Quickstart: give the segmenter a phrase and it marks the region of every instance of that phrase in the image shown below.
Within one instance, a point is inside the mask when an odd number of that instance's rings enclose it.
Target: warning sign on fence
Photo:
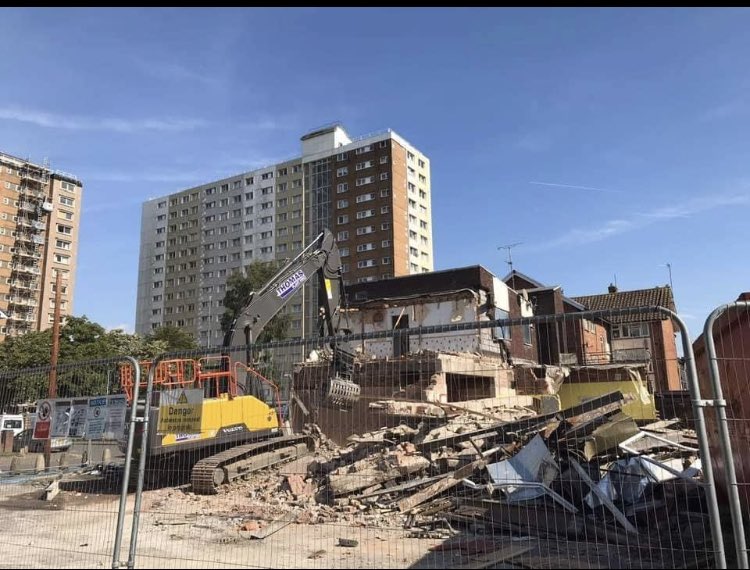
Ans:
[[[50,400],[40,400],[37,405],[37,416],[33,432],[33,439],[50,439],[51,426],[53,414],[53,402]]]
[[[160,398],[159,415],[157,433],[162,434],[172,433],[189,434],[200,433],[201,429],[202,406],[203,402],[203,389],[178,389],[176,390],[161,391]]]

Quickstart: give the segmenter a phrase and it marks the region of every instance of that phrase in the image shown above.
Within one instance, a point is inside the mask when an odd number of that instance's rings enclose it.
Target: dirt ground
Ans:
[[[370,528],[346,522],[334,522],[318,524],[295,524],[284,517],[259,523],[267,525],[257,531],[269,534],[263,539],[252,538],[253,531],[241,530],[242,524],[248,521],[243,506],[228,514],[223,508],[208,512],[201,496],[196,502],[188,496],[187,502],[172,503],[172,508],[160,508],[166,494],[176,491],[158,490],[144,492],[144,511],[139,525],[137,567],[148,568],[256,567],[263,568],[388,568],[407,567],[416,563],[438,539],[404,538],[406,532],[401,528]],[[3,539],[0,543],[0,568],[50,568],[111,567],[118,506],[118,495],[64,490],[51,502],[39,500],[41,484],[0,485],[0,521],[4,521]],[[127,560],[133,499],[132,495],[128,502],[128,513],[121,560]],[[338,546],[339,538],[357,540],[356,547]]]

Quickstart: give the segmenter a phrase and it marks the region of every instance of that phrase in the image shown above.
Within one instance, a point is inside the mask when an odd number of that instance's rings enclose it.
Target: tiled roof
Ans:
[[[573,297],[574,300],[580,303],[590,310],[627,309],[631,308],[661,306],[674,311],[675,307],[672,291],[669,286],[646,289],[627,291],[621,291],[596,295]],[[658,313],[648,313],[619,316],[607,319],[614,323],[620,323],[657,320],[666,318]]]

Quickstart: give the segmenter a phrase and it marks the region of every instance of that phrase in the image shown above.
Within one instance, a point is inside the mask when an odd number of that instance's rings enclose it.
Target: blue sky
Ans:
[[[299,154],[299,135],[322,124],[340,120],[353,136],[391,127],[431,157],[436,269],[480,263],[499,274],[508,271],[501,245],[522,241],[512,252],[516,268],[548,284],[561,284],[568,295],[603,293],[615,274],[621,290],[667,284],[666,262],[671,263],[677,304],[695,335],[712,308],[750,289],[750,268],[740,244],[746,240],[750,197],[750,69],[746,64],[750,48],[748,10],[475,9],[471,10],[353,9],[203,10],[5,9],[0,20],[0,150],[39,161],[48,157],[53,167],[78,175],[86,184],[74,310],[109,327],[134,324],[141,201]]]

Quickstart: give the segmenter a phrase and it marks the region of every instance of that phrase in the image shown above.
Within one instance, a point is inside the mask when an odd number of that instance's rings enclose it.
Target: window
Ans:
[[[424,190],[420,189],[419,192],[419,197],[422,199],[426,199],[427,194],[426,193]]]
[[[365,194],[357,195],[356,199],[356,203],[360,203],[373,200],[375,199],[375,194],[373,193],[369,193]]]
[[[72,198],[71,198],[64,196],[60,196],[59,198],[59,202],[64,205],[73,207],[76,201]]]
[[[349,248],[340,248],[340,257],[345,257],[349,255]]]
[[[245,179],[246,185],[250,185],[254,184],[254,177],[249,177]]]
[[[302,195],[295,195],[297,196],[293,196],[291,202],[292,204],[296,204],[301,203],[302,199]]]
[[[302,186],[302,181],[301,179],[297,179],[297,180],[292,181],[292,188],[301,188]]]
[[[247,200],[251,200],[254,198],[254,194],[251,190],[251,192],[246,192],[245,195],[245,199]]]
[[[67,235],[71,235],[72,233],[72,227],[60,224],[57,224],[57,229],[58,233],[66,234]]]
[[[346,153],[339,153],[336,158],[337,161],[343,161],[347,159],[348,154]]]
[[[412,239],[416,239],[418,236],[417,232],[413,230],[409,230],[409,238]]]
[[[386,164],[388,161],[388,156],[386,155],[380,157],[379,162],[381,164]]]
[[[344,208],[348,207],[348,200],[344,199],[345,200],[338,200],[337,203],[337,208]]]
[[[244,237],[244,243],[247,244],[252,243],[253,241],[253,236],[251,235]]]
[[[277,236],[286,236],[288,233],[288,228],[286,227],[282,227],[284,228],[278,228],[277,231]]]
[[[374,182],[374,176],[369,176],[367,177],[357,178],[356,182],[356,186],[362,186]]]
[[[71,248],[71,243],[72,242],[64,240],[58,239],[56,241],[56,247],[62,249],[66,250],[70,250]]]
[[[287,251],[287,244],[281,244],[277,245],[277,253],[283,253]]]
[[[348,189],[348,184],[346,183],[341,183],[337,184],[337,193],[343,193],[347,191]]]
[[[263,180],[267,180],[273,178],[273,172],[269,172],[261,175],[261,179]]]
[[[420,221],[420,228],[425,229],[427,229],[428,225],[426,221]]]
[[[347,273],[349,270],[349,265],[347,264],[342,264],[342,273]]]
[[[355,169],[357,171],[372,167],[373,166],[373,162],[369,160],[357,163]]]
[[[410,247],[410,255],[415,256],[415,257],[419,255],[419,253],[417,249],[413,247]]]
[[[648,337],[650,336],[649,325],[648,323],[632,323],[634,324],[618,325],[612,327],[612,336],[614,339],[625,338],[637,338]]]
[[[341,215],[337,217],[337,223],[339,224],[343,224],[348,223],[349,220],[348,215]]]
[[[287,176],[288,172],[288,169],[285,167],[283,168],[278,169],[277,174],[277,176]]]
[[[301,172],[301,165],[293,165],[292,168],[292,173],[297,173]]]
[[[268,254],[272,253],[273,249],[273,247],[271,246],[267,246],[265,247],[261,247],[261,253],[264,254]]]
[[[245,208],[245,213],[246,215],[250,215],[253,214],[254,210],[254,208],[253,206],[249,206]]]
[[[204,190],[205,195],[213,195],[215,192],[215,187],[211,187],[213,188],[208,188]]]
[[[251,250],[245,250],[244,252],[244,256],[246,259],[254,257],[253,256],[253,251]]]
[[[283,222],[287,221],[287,218],[288,214],[286,213],[279,213],[281,214],[277,214],[277,222]]]
[[[261,232],[261,239],[267,239],[272,237],[273,236],[273,232],[271,231],[263,231],[265,232]]]
[[[372,145],[366,145],[355,150],[355,154],[358,155],[373,151],[372,150]]]
[[[288,202],[288,198],[277,199],[277,206],[282,207],[286,206]]]
[[[357,252],[361,252],[370,251],[375,249],[375,244],[371,242],[369,243],[361,244],[357,246]]]
[[[382,240],[381,245],[382,248],[390,247],[391,243],[391,241],[389,240]]]
[[[382,264],[384,265],[388,265],[392,262],[391,261],[390,257],[383,257],[382,260]]]
[[[385,197],[389,196],[389,189],[383,189],[380,191],[380,195],[381,197]]]
[[[389,206],[385,205],[387,206],[382,206],[380,212],[382,213],[380,214],[385,214],[389,213]]]
[[[297,219],[301,217],[301,210],[295,210],[291,212],[291,219]]]
[[[264,209],[269,209],[273,207],[273,202],[265,202],[261,204],[261,209],[266,210]]]
[[[386,140],[384,140],[379,142],[379,147],[382,148],[387,148],[388,146],[388,141]]]
[[[381,230],[389,230],[390,228],[390,224],[389,222],[385,222],[381,224]]]
[[[375,215],[375,211],[371,209],[367,209],[369,210],[365,210],[359,211],[357,212],[356,217],[358,219],[363,219],[374,216]]]
[[[343,241],[347,240],[349,236],[349,232],[347,231],[339,231],[337,235],[337,240],[339,241]]]
[[[387,180],[389,176],[388,172],[385,172],[380,174],[380,180]]]
[[[532,325],[528,323],[523,325],[522,326],[523,330],[524,344],[529,345],[533,344],[532,343],[532,333],[531,329]]]
[[[261,189],[261,194],[264,195],[269,195],[273,193],[273,187],[269,186]]]
[[[166,207],[167,203],[166,201],[161,201],[163,202],[159,202],[157,206],[160,209]]]
[[[507,325],[503,326],[502,325],[494,328],[494,337],[498,339],[502,339],[511,340],[511,327]],[[509,319],[509,312],[501,309],[495,308],[495,313],[494,317],[497,320]]]
[[[410,263],[410,271],[413,273],[415,273],[419,271],[419,266],[413,263]]]
[[[261,224],[271,223],[273,221],[273,217],[271,216],[261,217]]]
[[[348,173],[348,167],[337,168],[337,177],[341,177],[347,175]]]
[[[68,211],[60,210],[58,211],[58,216],[63,218],[67,220],[73,220],[73,213]]]
[[[357,266],[359,268],[363,268],[374,267],[376,264],[375,260],[371,259],[366,259],[368,260],[362,260],[358,261]]]
[[[419,177],[419,181],[422,183],[426,183],[427,180],[426,177],[420,174]]]
[[[357,235],[366,235],[374,232],[375,231],[373,226],[365,226],[357,228],[356,233],[357,231]]]
[[[156,229],[156,234],[161,234],[165,233],[166,229],[165,227],[161,227]]]

